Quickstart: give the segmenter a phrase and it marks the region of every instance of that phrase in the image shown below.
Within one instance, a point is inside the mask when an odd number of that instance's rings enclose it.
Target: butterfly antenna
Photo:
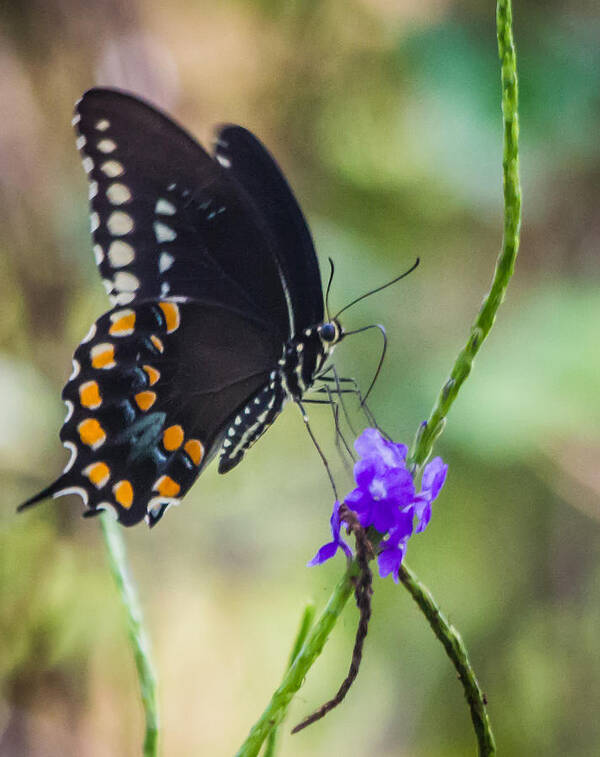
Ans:
[[[361,295],[342,308],[334,317],[335,321],[341,314],[360,301],[378,292],[379,292],[392,285],[404,278],[414,271],[418,266],[420,262],[420,258],[417,258],[414,264],[406,271],[392,280]]]
[[[371,324],[371,325],[363,327],[353,331],[345,332],[345,336],[361,333],[371,329],[378,329],[381,333],[383,337],[383,345],[381,354],[375,374],[367,391],[360,401],[361,408],[365,406],[366,401],[370,394],[381,371],[387,349],[387,335],[384,327],[380,324]]]
[[[335,268],[334,263],[331,257],[328,257],[329,262],[330,266],[330,273],[328,282],[326,290],[325,302],[325,306],[327,318],[328,322],[331,322],[329,306],[329,296],[334,274]]]

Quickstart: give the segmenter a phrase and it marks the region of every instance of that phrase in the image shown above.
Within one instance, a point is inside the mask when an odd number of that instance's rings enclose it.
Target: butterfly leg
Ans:
[[[328,398],[332,411],[335,430],[335,444],[343,464],[347,472],[351,475],[352,471],[348,459],[355,463],[355,458],[352,449],[348,443],[342,431],[340,423],[340,403],[342,406],[346,415],[342,400],[338,403],[329,388],[325,387],[327,390]],[[345,450],[346,455],[343,454]]]
[[[301,401],[295,399],[295,403],[298,407],[300,411],[308,433],[322,461],[327,473],[336,501],[339,501],[337,490],[329,464],[326,457],[315,436],[310,425],[308,415]]]
[[[335,435],[335,445],[344,466],[351,475],[351,469],[347,458],[354,462],[355,458],[351,448],[348,443],[341,428],[340,417],[340,404],[329,387],[324,387],[328,396],[327,400],[308,398],[303,398],[304,404],[318,404],[331,406],[332,414],[334,423]]]
[[[330,383],[336,383],[336,388],[331,392],[340,395],[345,394],[354,394],[358,399],[360,407],[364,414],[368,424],[376,429],[389,440],[392,438],[379,426],[374,415],[366,403],[356,380],[350,377],[340,377],[336,370],[334,365],[331,365],[315,378],[327,384]],[[348,424],[353,434],[357,435],[348,420],[347,414],[345,406],[342,402]],[[317,392],[326,393],[326,388],[324,387],[314,390]],[[342,385],[350,385],[349,388],[342,388]]]
[[[346,422],[353,436],[356,437],[356,432],[353,426],[345,403],[343,399],[343,394],[354,393],[354,387],[347,390],[342,389],[340,377],[334,365],[332,365],[320,374],[317,378],[324,382],[324,386],[314,391],[326,393],[330,396],[337,393]],[[327,383],[335,383],[335,389],[333,392]],[[332,376],[328,376],[329,372]]]

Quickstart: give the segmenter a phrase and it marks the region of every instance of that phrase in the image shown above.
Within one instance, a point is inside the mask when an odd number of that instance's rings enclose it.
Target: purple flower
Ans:
[[[368,428],[356,440],[355,447],[361,458],[354,466],[354,475],[357,487],[345,497],[346,504],[356,512],[363,527],[372,526],[381,533],[386,533],[394,524],[398,509],[410,505],[415,495],[413,479],[405,464],[407,449],[405,445],[391,442],[383,438],[377,430]]]
[[[345,504],[356,513],[363,528],[372,527],[386,538],[381,541],[378,559],[380,577],[392,574],[394,581],[398,582],[398,572],[406,551],[409,538],[415,533],[424,531],[431,519],[431,506],[444,484],[448,467],[438,456],[424,467],[420,492],[416,493],[412,475],[406,466],[407,446],[387,440],[376,429],[368,428],[355,440],[355,447],[360,456],[354,467],[354,475],[356,486],[345,498]],[[339,502],[335,502],[331,519],[331,528],[333,540],[322,547],[308,565],[317,565],[331,558],[341,548],[348,557],[352,556],[351,548],[340,538]]]
[[[349,546],[343,540],[340,534],[341,524],[339,514],[340,502],[335,501],[333,511],[330,519],[330,523],[333,540],[320,548],[314,558],[306,564],[310,566],[318,565],[333,557],[337,552],[337,550],[341,548],[348,558],[352,558],[352,552]]]

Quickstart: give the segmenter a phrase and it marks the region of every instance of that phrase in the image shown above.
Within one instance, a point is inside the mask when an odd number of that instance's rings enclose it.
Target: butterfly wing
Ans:
[[[91,226],[98,267],[114,303],[123,305],[149,299],[174,296],[227,305],[264,322],[284,341],[290,336],[290,318],[273,233],[240,184],[187,133],[160,111],[131,95],[110,89],[91,89],[77,103],[74,121],[84,166],[90,182]]]
[[[78,492],[91,512],[113,508],[122,524],[131,526],[144,518],[153,526],[170,504],[178,504],[205,465],[219,449],[230,422],[247,400],[268,385],[269,372],[278,358],[279,342],[267,339],[261,325],[225,308],[199,303],[178,303],[162,300],[114,309],[100,317],[74,355],[74,372],[62,393],[69,412],[59,435],[72,458],[57,481],[24,504],[23,508],[46,497]]]
[[[311,235],[301,210],[285,178],[267,149],[252,133],[240,126],[226,125],[218,133],[215,148],[215,157],[227,171],[244,188],[271,231],[275,240],[275,248],[283,274],[283,282],[293,316],[292,333],[299,334],[305,329],[323,321],[323,296],[319,267]]]

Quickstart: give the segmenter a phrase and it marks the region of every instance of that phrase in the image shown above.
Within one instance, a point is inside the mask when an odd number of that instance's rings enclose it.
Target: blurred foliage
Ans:
[[[96,523],[79,519],[80,500],[51,503],[17,518],[14,506],[54,476],[64,462],[56,434],[61,418],[60,388],[69,374],[72,350],[107,304],[94,268],[88,230],[86,188],[69,125],[73,102],[96,82],[132,89],[167,108],[205,141],[214,123],[237,121],[259,133],[281,162],[310,220],[322,264],[330,254],[336,261],[333,308],[403,271],[420,255],[423,264],[407,280],[347,313],[348,328],[381,321],[390,335],[389,358],[373,395],[373,409],[397,439],[408,441],[429,409],[489,283],[501,233],[501,119],[493,4],[391,0],[276,0],[185,3],[37,0],[0,6],[0,98],[6,115],[0,128],[0,477],[0,756],[139,754],[142,720],[122,614],[101,547]],[[595,5],[579,0],[568,4],[525,2],[514,6],[520,69],[524,227],[516,277],[498,322],[452,414],[438,450],[450,463],[450,478],[427,533],[411,543],[410,562],[462,632],[487,695],[501,753],[587,756],[598,751],[600,587],[599,471],[598,322],[600,27]],[[288,409],[240,467],[224,478],[207,470],[184,503],[149,534],[143,527],[125,533],[156,650],[163,711],[164,755],[233,754],[280,679],[306,596],[322,604],[341,571],[341,563],[307,571],[303,566],[327,534],[330,493],[318,459],[293,408]],[[295,738],[281,732],[281,755],[369,754],[450,757],[473,753],[474,743],[466,708],[449,662],[405,592],[388,581],[375,584],[374,615],[358,682],[341,709]],[[346,671],[355,628],[356,612],[349,608],[291,713],[291,724],[330,696]],[[381,345],[369,332],[341,345],[335,355],[341,370],[369,384]],[[345,487],[351,487],[333,448],[331,417],[316,408],[312,420]]]

